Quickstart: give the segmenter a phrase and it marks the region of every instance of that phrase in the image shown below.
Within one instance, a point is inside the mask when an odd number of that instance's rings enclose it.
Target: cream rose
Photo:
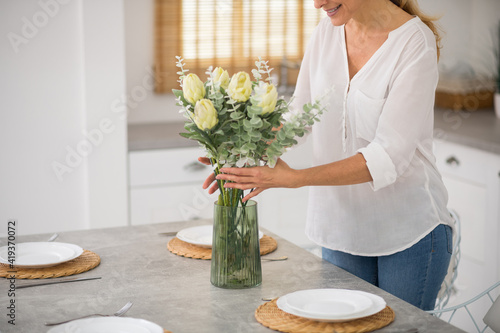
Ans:
[[[255,94],[251,100],[252,105],[257,106],[262,108],[261,116],[273,112],[276,106],[278,95],[276,87],[272,84],[265,83],[260,81],[258,86],[255,87]]]
[[[214,69],[213,74],[214,82],[219,82],[221,87],[224,89],[227,89],[230,81],[229,79],[229,75],[227,71],[220,67],[218,67]]]
[[[194,104],[205,96],[205,88],[203,83],[196,74],[191,73],[184,77],[183,84],[182,88],[184,97],[189,103]]]
[[[252,83],[249,75],[245,72],[239,72],[233,75],[229,84],[228,89],[228,95],[234,100],[239,102],[243,102],[247,101],[250,97],[252,90]]]
[[[214,107],[212,102],[208,99],[202,99],[197,101],[195,105],[193,119],[198,128],[202,130],[209,130],[213,128],[218,122],[218,117],[217,112]]]

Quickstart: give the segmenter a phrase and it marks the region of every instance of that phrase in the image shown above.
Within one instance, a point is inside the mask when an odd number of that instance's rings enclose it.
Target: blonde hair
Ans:
[[[411,15],[415,15],[419,17],[423,23],[427,25],[433,33],[436,39],[437,54],[437,58],[439,59],[441,46],[441,39],[440,30],[437,24],[433,23],[439,18],[430,16],[422,12],[416,0],[390,0],[395,4],[406,12]]]

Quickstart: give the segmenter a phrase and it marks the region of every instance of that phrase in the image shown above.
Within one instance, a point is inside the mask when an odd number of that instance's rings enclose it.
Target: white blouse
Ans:
[[[433,152],[433,120],[434,98],[438,77],[435,37],[431,31],[417,16],[390,33],[385,42],[351,80],[349,79],[344,26],[334,27],[329,18],[323,19],[316,28],[312,36],[302,63],[295,92],[294,105],[300,106],[320,95],[333,85],[333,92],[329,96],[328,110],[312,128],[313,152],[313,165],[320,165],[343,159],[359,153],[363,154],[373,180],[369,183],[345,186],[312,186],[310,190],[306,233],[311,240],[324,247],[357,255],[376,256],[391,254],[412,246],[440,224],[453,225],[447,209],[447,192],[435,164]]]

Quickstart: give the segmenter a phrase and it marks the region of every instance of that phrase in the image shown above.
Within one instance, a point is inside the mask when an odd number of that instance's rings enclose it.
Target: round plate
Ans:
[[[297,316],[319,321],[338,322],[357,319],[369,316],[379,312],[385,308],[386,304],[382,298],[376,295],[360,291],[340,289],[315,289],[298,291],[281,297],[277,300],[278,309]]]
[[[163,329],[158,325],[147,320],[124,317],[103,317],[101,318],[92,318],[76,320],[62,325],[57,326],[49,330],[48,333],[64,333],[68,332],[91,333],[163,333]]]
[[[14,260],[14,266],[28,268],[40,268],[54,266],[76,258],[83,253],[83,249],[76,245],[67,243],[51,242],[29,242],[16,244],[16,248],[14,253],[11,253],[11,256]],[[0,247],[0,263],[6,264],[10,264],[9,259],[9,250],[8,246]]]
[[[208,248],[212,248],[212,241],[213,225],[202,225],[204,226],[199,226],[187,228],[179,231],[175,236],[182,241],[201,247]],[[259,230],[259,239],[263,238],[263,233]]]

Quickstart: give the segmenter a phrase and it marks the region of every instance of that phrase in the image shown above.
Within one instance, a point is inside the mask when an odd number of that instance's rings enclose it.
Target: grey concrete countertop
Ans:
[[[488,152],[500,155],[500,119],[496,117],[495,113],[493,109],[483,109],[471,112],[461,111],[455,111],[448,109],[435,109],[435,121],[434,125],[435,131],[435,138],[440,139],[478,149]]]
[[[172,122],[170,123],[133,124],[128,126],[128,150],[131,151],[155,149],[168,149],[190,147],[194,147],[199,146],[197,142],[182,137],[178,134],[184,131],[184,122]]]
[[[435,109],[435,137],[444,140],[497,154],[500,154],[500,119],[498,119],[492,109],[485,109],[478,111],[471,112],[461,111],[455,111],[448,109]],[[166,149],[199,146],[196,142],[183,138],[178,134],[183,131],[183,122],[176,122],[174,123],[136,124],[128,126],[128,139],[129,151],[153,149]]]
[[[277,297],[293,291],[314,288],[342,288],[363,290],[381,296],[395,312],[395,321],[377,332],[395,333],[408,332],[463,332],[457,328],[428,314],[348,273],[312,254],[270,233],[278,242],[278,249],[268,256],[276,257],[286,255],[290,258],[280,262],[263,261],[263,282],[261,286],[243,290],[228,290],[215,287],[210,284],[210,261],[200,260],[177,256],[167,251],[167,244],[171,237],[157,234],[161,232],[176,231],[189,226],[210,223],[201,220],[194,222],[182,222],[104,229],[76,231],[60,233],[58,241],[77,244],[100,255],[102,263],[93,270],[77,275],[81,277],[103,277],[97,280],[34,287],[15,290],[16,326],[7,324],[6,307],[8,301],[6,297],[10,284],[7,279],[0,279],[0,286],[3,314],[0,318],[0,331],[4,333],[17,332],[47,332],[49,328],[43,322],[68,319],[91,313],[113,313],[128,301],[135,303],[126,316],[148,320],[176,333],[183,332],[243,333],[274,332],[255,321],[254,312],[263,302],[262,298]],[[16,242],[45,241],[49,235],[18,236]]]

